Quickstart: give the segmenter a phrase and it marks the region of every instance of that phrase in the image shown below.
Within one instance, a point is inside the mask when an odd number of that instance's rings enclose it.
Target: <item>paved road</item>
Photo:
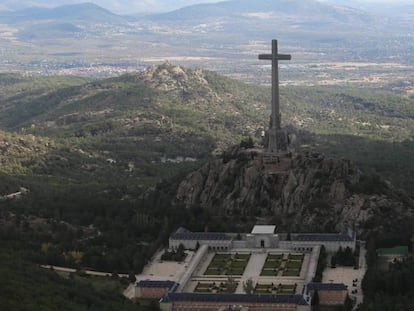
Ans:
[[[365,242],[363,245],[361,242],[359,261],[359,269],[365,273],[367,269],[366,258],[366,253]],[[353,310],[356,310],[357,306],[363,302],[363,293],[361,285],[362,281],[362,279],[364,275],[363,274],[359,280],[358,278],[357,287],[358,292],[355,296],[356,300],[355,306]]]
[[[78,269],[63,267],[47,265],[41,265],[40,267],[47,269],[52,269],[58,271],[70,273],[76,272],[77,270]],[[88,270],[82,270],[88,275],[104,277],[112,276],[113,274],[109,272],[104,272]],[[119,278],[120,277],[128,277],[128,274],[117,274]]]

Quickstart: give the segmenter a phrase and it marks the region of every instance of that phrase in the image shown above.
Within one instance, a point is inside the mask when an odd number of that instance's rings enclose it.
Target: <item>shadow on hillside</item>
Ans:
[[[348,135],[318,135],[303,131],[296,131],[297,139],[297,150],[311,150],[323,153],[330,157],[351,159],[363,172],[379,174],[388,180],[395,186],[404,189],[412,196],[414,196],[414,190],[411,186],[414,182],[414,163],[412,160],[414,157],[414,141],[408,140],[401,142],[392,142],[368,139],[363,137]]]

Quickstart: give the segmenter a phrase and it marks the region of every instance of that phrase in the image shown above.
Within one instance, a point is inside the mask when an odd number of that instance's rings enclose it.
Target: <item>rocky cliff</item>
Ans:
[[[210,210],[215,215],[254,215],[267,222],[277,223],[281,230],[294,231],[339,231],[354,227],[362,235],[372,229],[379,230],[386,230],[400,221],[413,216],[413,202],[402,193],[397,191],[388,183],[375,176],[364,175],[348,160],[335,160],[318,153],[298,153],[284,157],[268,157],[259,150],[242,150],[237,146],[222,158],[209,162],[200,169],[190,174],[179,186],[175,200],[176,204],[183,205],[187,208],[197,207]]]

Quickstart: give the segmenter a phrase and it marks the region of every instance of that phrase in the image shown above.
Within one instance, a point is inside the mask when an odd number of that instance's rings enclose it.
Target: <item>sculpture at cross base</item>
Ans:
[[[271,118],[267,135],[268,139],[267,146],[267,152],[274,154],[282,154],[287,153],[288,149],[288,139],[287,135],[285,131],[281,129],[281,118],[279,108],[279,87],[278,64],[278,60],[291,60],[291,55],[285,54],[278,54],[277,40],[272,40],[272,54],[260,54],[259,57],[260,60],[272,60],[272,107]]]

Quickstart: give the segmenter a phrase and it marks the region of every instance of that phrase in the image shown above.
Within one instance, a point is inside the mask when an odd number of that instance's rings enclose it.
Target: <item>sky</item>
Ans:
[[[129,14],[143,12],[156,12],[169,11],[193,4],[218,2],[221,0],[0,0],[0,9],[7,9],[12,10],[21,9],[25,7],[35,6],[52,7],[67,4],[86,2],[92,2],[107,9],[119,14]],[[349,2],[357,1],[363,4],[383,3],[389,5],[398,3],[413,4],[414,0],[350,0]],[[335,3],[347,4],[348,1],[342,0],[322,0],[320,1]]]

